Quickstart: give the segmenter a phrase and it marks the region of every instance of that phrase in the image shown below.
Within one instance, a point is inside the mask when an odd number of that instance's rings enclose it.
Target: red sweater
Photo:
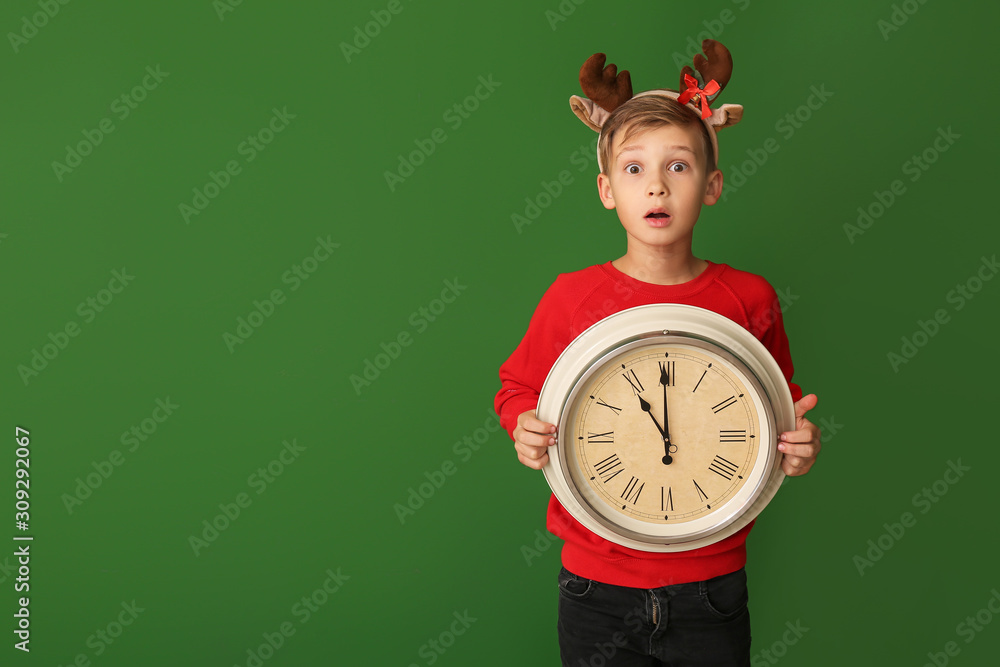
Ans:
[[[620,272],[610,262],[559,276],[543,296],[530,321],[525,337],[500,368],[501,389],[494,400],[501,426],[512,436],[520,413],[536,409],[540,388],[557,357],[577,336],[593,324],[614,313],[632,307],[656,303],[679,303],[702,307],[724,315],[753,333],[774,357],[786,377],[794,402],[802,397],[801,387],[791,382],[793,368],[777,293],[763,277],[709,261],[709,267],[693,280],[679,285],[659,285],[643,282]],[[622,547],[595,534],[574,519],[552,495],[548,505],[547,530],[564,540],[562,564],[577,575],[611,584],[645,588],[703,580],[736,571],[746,563],[745,541],[753,522],[735,534],[712,545],[680,553],[653,553]]]

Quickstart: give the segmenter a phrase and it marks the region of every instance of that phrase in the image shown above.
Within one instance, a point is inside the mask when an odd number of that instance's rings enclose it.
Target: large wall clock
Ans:
[[[559,425],[557,441],[542,472],[557,499],[572,516],[596,534],[623,546],[653,552],[685,551],[714,543],[744,528],[774,496],[784,478],[776,445],[780,432],[794,429],[794,408],[789,387],[777,362],[751,332],[728,318],[700,307],[678,304],[652,304],[620,311],[598,322],[579,335],[559,356],[542,387],[536,414],[540,420]]]

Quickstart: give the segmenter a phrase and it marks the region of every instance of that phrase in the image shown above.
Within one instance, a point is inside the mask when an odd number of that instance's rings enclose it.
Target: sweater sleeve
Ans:
[[[802,398],[803,392],[799,385],[792,381],[794,370],[789,347],[789,342],[784,328],[782,309],[777,293],[769,283],[763,280],[765,297],[760,309],[753,317],[751,331],[764,345],[775,359],[782,371],[787,382],[794,402]]]
[[[501,388],[495,398],[495,408],[502,426],[512,438],[518,416],[525,411],[536,409],[541,388],[549,371],[561,352],[571,342],[563,339],[568,335],[569,301],[562,286],[561,275],[545,292],[531,318],[526,333],[515,350],[499,369]]]

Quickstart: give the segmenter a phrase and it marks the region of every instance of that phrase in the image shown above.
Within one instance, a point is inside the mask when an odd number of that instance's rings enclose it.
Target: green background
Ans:
[[[125,665],[243,665],[284,622],[295,630],[263,665],[555,665],[558,543],[544,532],[548,489],[541,474],[520,466],[505,432],[488,433],[500,365],[518,344],[537,301],[556,275],[619,257],[625,249],[620,223],[597,199],[591,132],[568,109],[582,61],[598,50],[632,73],[635,90],[675,86],[690,42],[714,35],[732,50],[737,67],[721,101],[745,105],[744,120],[720,136],[728,198],[702,213],[694,254],[758,274],[797,297],[783,313],[799,384],[820,401],[808,417],[824,429],[823,453],[811,474],[788,482],[748,539],[755,665],[920,665],[955,641],[954,665],[991,665],[1000,646],[1000,618],[969,635],[958,625],[982,610],[1000,585],[996,563],[996,330],[1000,281],[988,281],[960,308],[946,298],[1000,249],[992,188],[997,8],[968,2],[600,2],[415,2],[388,3],[244,2],[222,13],[212,2],[69,2],[47,19],[42,1],[11,0],[0,11],[7,52],[0,51],[3,211],[0,229],[3,337],[0,394],[7,443],[0,578],[4,665]],[[31,430],[31,654],[15,650],[14,469],[14,426]],[[894,369],[887,358],[942,308],[948,318],[912,359]],[[517,229],[511,219],[566,169],[573,178],[530,225]],[[446,139],[393,189],[384,176],[439,128]],[[284,298],[244,342],[226,344],[225,337],[277,288]],[[844,231],[898,179],[905,189],[861,235]],[[951,460],[971,468],[934,504],[916,505],[913,497],[943,478]],[[250,161],[239,146],[271,122],[275,108],[294,116]],[[180,212],[233,159],[240,168],[196,216]],[[54,170],[104,119],[114,126],[69,173]],[[283,278],[317,248],[319,237],[339,246],[299,284]],[[119,102],[157,65],[167,74],[124,119]],[[322,587],[331,570],[341,583],[305,620],[299,603]],[[447,111],[475,93],[481,77],[496,84],[459,123]],[[132,602],[143,611],[109,644],[98,639]],[[431,478],[445,481],[411,514],[396,513]],[[936,161],[914,181],[903,165],[926,150]],[[880,538],[892,547],[860,574],[857,562]],[[199,550],[191,545],[207,520],[225,527]],[[144,422],[151,433],[131,451],[121,435]],[[388,20],[367,43],[357,38],[374,13]],[[916,519],[899,539],[884,536],[905,511]],[[780,147],[759,166],[747,162],[771,137]],[[933,142],[948,127],[960,137],[938,155]],[[113,295],[108,282],[122,268],[135,278]],[[814,86],[833,93],[817,109],[805,108]],[[383,367],[369,384],[351,384],[376,359]],[[249,500],[227,527],[220,507]],[[782,636],[796,622],[809,630],[791,645]],[[781,119],[798,111],[805,120],[790,135]],[[305,449],[278,465],[285,440]],[[157,399],[179,406],[158,424]],[[449,281],[461,285],[450,304],[439,300]],[[112,296],[99,313],[79,304]],[[281,470],[262,488],[257,469]],[[396,358],[379,357],[404,333]]]

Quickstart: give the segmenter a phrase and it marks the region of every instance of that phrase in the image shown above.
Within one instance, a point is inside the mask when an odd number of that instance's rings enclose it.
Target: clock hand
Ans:
[[[664,427],[662,432],[663,436],[665,454],[662,461],[666,466],[673,462],[670,453],[671,441],[670,441],[668,420],[667,387],[669,380],[665,365],[661,362],[660,368],[661,372],[660,377],[660,383],[663,388],[663,417]]]
[[[661,437],[664,436],[664,431],[659,425],[655,418],[651,413],[651,405],[640,396],[639,395],[640,405],[642,410],[648,414],[653,421],[658,431],[661,435]]]
[[[640,396],[639,397],[641,409],[649,415],[664,441],[665,449],[667,453],[662,459],[664,464],[668,465],[672,462],[672,458],[669,455],[669,440],[663,429],[659,425],[655,418],[651,413],[651,405]]]

